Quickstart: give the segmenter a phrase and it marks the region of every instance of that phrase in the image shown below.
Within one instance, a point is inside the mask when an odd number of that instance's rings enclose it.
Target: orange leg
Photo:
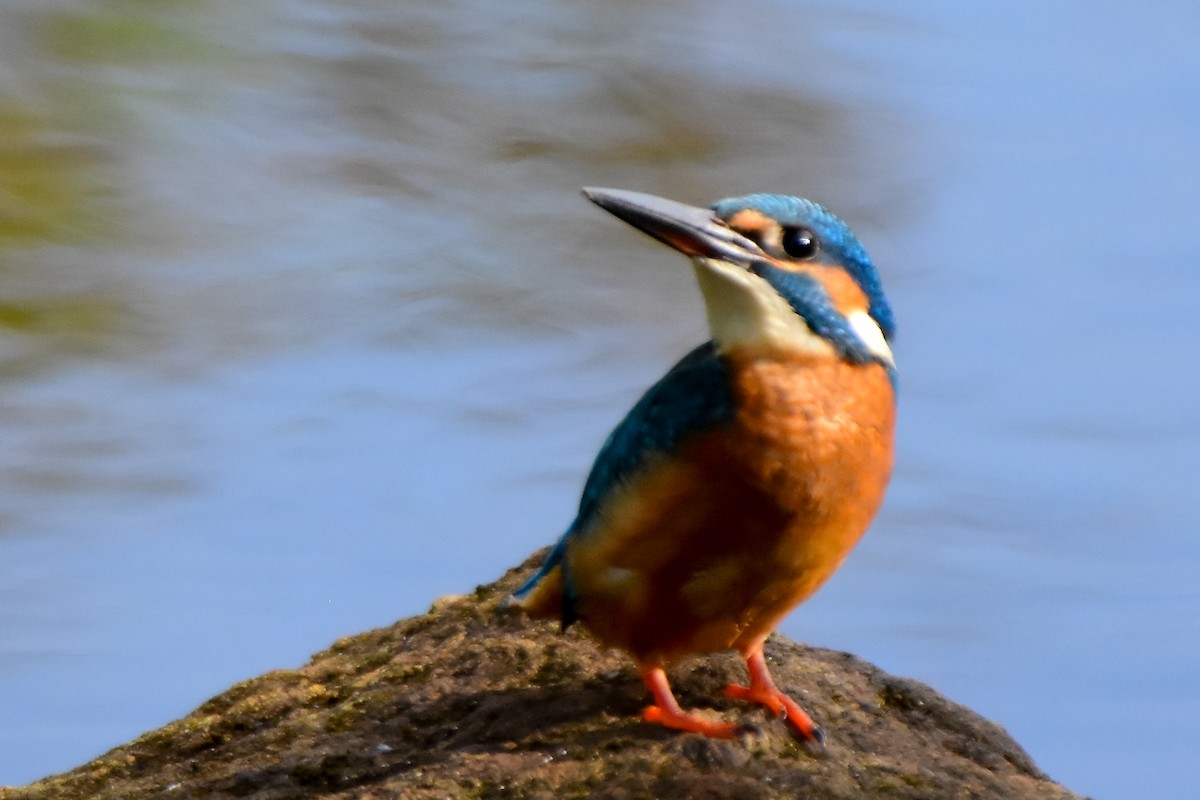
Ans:
[[[669,728],[683,731],[699,733],[712,738],[732,739],[750,729],[746,726],[734,723],[713,722],[682,710],[673,694],[664,670],[660,667],[640,666],[641,677],[654,698],[654,704],[645,708],[642,713],[642,718],[647,721],[657,723]]]
[[[777,688],[769,673],[761,645],[751,651],[745,656],[750,678],[750,686],[732,685],[727,686],[725,692],[729,697],[758,703],[766,707],[778,716],[783,716],[801,738],[820,744],[824,743],[824,734],[796,702]]]

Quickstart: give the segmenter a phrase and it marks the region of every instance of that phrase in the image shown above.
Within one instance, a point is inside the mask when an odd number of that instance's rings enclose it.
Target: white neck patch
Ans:
[[[864,310],[856,310],[846,316],[847,321],[869,352],[891,367],[895,366],[893,354],[877,322]]]

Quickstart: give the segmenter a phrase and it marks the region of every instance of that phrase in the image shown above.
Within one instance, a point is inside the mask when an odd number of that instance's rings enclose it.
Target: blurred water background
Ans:
[[[902,397],[897,474],[884,513],[837,578],[783,626],[791,637],[863,655],[890,671],[921,679],[1005,725],[1056,780],[1099,798],[1183,797],[1200,781],[1194,721],[1200,713],[1200,587],[1194,517],[1200,424],[1196,379],[1200,163],[1200,5],[1180,2],[1012,6],[870,0],[614,3],[338,0],[6,0],[0,7],[0,786],[67,769],[184,713],[237,680],[303,661],[335,638],[423,611],[436,596],[471,590],[559,535],[598,444],[640,391],[704,335],[700,302],[685,262],[584,202],[577,189],[587,184],[648,191],[699,204],[748,191],[784,191],[820,199],[852,223],[878,263],[898,314]]]

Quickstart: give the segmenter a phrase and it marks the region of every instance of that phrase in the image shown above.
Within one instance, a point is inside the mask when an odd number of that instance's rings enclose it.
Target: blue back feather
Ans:
[[[672,452],[680,440],[690,433],[710,428],[733,419],[733,402],[730,376],[713,343],[708,341],[691,351],[641,397],[622,422],[614,430],[603,445],[585,484],[577,517],[573,528],[585,529],[593,517],[600,501],[612,487],[640,467],[650,455]]]
[[[731,420],[733,415],[732,386],[727,368],[711,340],[692,350],[644,394],[604,443],[586,480],[576,518],[554,547],[543,566],[516,593],[517,598],[525,595],[552,569],[562,564],[564,584],[563,625],[567,626],[576,619],[576,599],[568,566],[563,561],[568,540],[573,536],[586,535],[604,498],[615,488],[625,483],[656,455],[671,452],[689,435],[718,426]]]

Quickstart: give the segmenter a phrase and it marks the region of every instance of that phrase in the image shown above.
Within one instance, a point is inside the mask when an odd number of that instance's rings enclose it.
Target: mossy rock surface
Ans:
[[[339,641],[300,669],[276,671],[236,685],[182,718],[73,770],[21,788],[0,789],[0,800],[40,800],[245,797],[262,798],[456,798],[522,800],[677,798],[720,800],[863,798],[1077,798],[1045,776],[1003,729],[915,681],[890,676],[852,655],[811,648],[775,636],[765,649],[775,677],[823,726],[830,739],[823,757],[798,744],[781,721],[722,696],[723,685],[744,678],[738,658],[726,655],[697,658],[672,670],[673,685],[684,706],[754,723],[762,733],[741,741],[713,741],[639,722],[637,714],[648,699],[633,667],[620,653],[604,653],[582,634],[499,611],[500,602],[537,563],[532,559],[494,584],[479,587],[472,595],[440,599],[427,614]]]

